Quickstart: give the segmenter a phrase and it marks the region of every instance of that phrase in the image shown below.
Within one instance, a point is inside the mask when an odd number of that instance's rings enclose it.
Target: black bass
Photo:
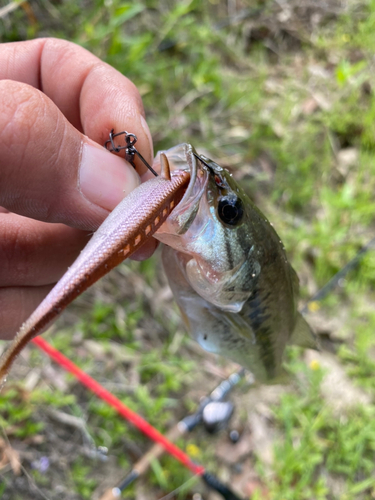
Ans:
[[[172,169],[190,170],[191,180],[184,197],[154,236],[166,245],[163,250],[163,263],[170,285],[188,328],[194,337],[204,349],[227,357],[249,369],[259,381],[273,381],[281,375],[283,355],[286,345],[293,343],[312,348],[316,346],[315,338],[308,325],[297,310],[299,287],[298,277],[288,261],[283,244],[270,223],[234,180],[229,172],[204,156],[197,154],[190,144],[181,144],[165,152]],[[160,156],[158,154],[153,165],[158,166]]]

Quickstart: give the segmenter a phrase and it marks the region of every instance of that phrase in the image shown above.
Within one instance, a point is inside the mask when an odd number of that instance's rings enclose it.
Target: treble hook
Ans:
[[[140,153],[134,146],[137,141],[137,137],[133,134],[126,131],[114,134],[114,130],[113,128],[109,134],[109,140],[105,141],[104,147],[111,152],[120,152],[121,150],[125,150],[125,160],[129,162],[135,169],[134,156],[137,155],[140,159],[151,172],[156,176],[158,176],[157,172],[152,168]],[[125,135],[126,146],[116,146],[113,139],[121,135]],[[110,147],[106,146],[110,143]]]

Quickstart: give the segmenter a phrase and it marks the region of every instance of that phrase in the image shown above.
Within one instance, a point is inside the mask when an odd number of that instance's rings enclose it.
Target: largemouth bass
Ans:
[[[163,152],[167,156],[172,169],[190,170],[191,180],[184,197],[154,236],[166,245],[163,250],[163,263],[170,285],[187,327],[194,337],[205,350],[223,355],[249,369],[259,381],[273,381],[281,375],[283,355],[286,345],[292,343],[312,348],[316,346],[315,338],[308,325],[297,310],[299,279],[287,259],[284,247],[278,235],[268,220],[233,179],[230,173],[208,158],[197,154],[190,144],[182,144]],[[158,166],[159,158],[158,154],[153,165]]]

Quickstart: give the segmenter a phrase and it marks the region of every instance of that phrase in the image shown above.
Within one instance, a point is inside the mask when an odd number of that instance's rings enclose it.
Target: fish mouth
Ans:
[[[196,185],[198,170],[196,154],[193,147],[189,144],[185,144],[184,149],[187,166],[190,172],[190,181],[185,193],[183,197],[180,202],[182,205],[190,200],[194,196],[194,192]]]
[[[161,153],[165,154],[168,160],[172,177],[178,171],[188,171],[190,174],[190,181],[182,199],[179,203],[180,206],[192,201],[191,198],[195,198],[197,189],[201,191],[197,185],[198,178],[202,178],[202,167],[197,165],[197,158],[200,158],[191,144],[183,143],[166,150],[157,152],[156,156],[153,163],[153,167],[155,170],[160,171],[160,157]]]
[[[160,230],[156,233],[155,237],[168,244],[168,242],[158,236],[165,232],[167,227],[169,227],[168,233],[178,235],[186,233],[196,216],[200,201],[205,194],[209,177],[209,173],[202,163],[196,160],[200,158],[197,154],[192,145],[184,143],[167,150],[158,152],[153,163],[153,167],[158,171],[160,164],[160,154],[164,153],[168,160],[172,177],[179,171],[188,171],[190,174],[190,180],[187,188],[181,200],[167,219],[167,224],[164,224]],[[170,245],[175,248],[175,245]]]

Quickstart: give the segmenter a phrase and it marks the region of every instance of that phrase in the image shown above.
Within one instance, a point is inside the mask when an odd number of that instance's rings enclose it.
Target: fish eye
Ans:
[[[236,196],[224,196],[219,199],[218,208],[218,214],[221,221],[229,225],[235,225],[240,222],[243,216],[243,207],[241,199]]]

